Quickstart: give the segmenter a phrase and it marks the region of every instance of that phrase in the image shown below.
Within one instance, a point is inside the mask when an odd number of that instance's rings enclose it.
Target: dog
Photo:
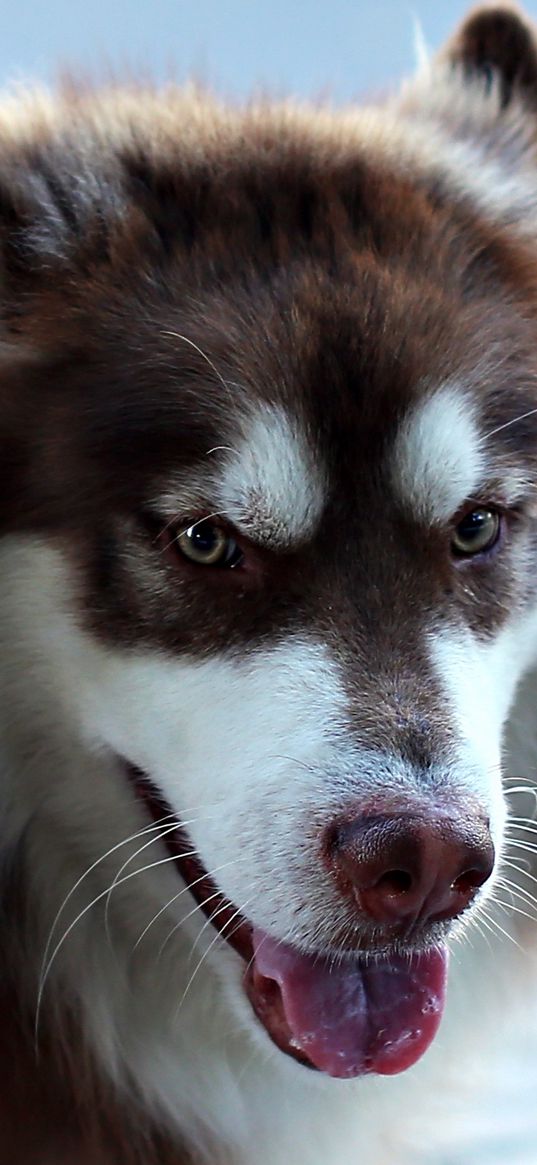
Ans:
[[[536,752],[537,576],[537,42],[530,22],[514,7],[477,8],[445,48],[395,95],[369,107],[338,110],[262,103],[238,111],[195,89],[77,88],[6,96],[0,107],[3,304],[0,410],[0,716],[2,944],[2,1162],[172,1165],[468,1165],[537,1159],[532,1099],[535,1021],[531,788]]]

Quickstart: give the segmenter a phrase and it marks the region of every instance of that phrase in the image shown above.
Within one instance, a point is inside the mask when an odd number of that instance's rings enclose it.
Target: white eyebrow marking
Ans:
[[[252,537],[262,543],[284,547],[304,541],[313,534],[325,506],[327,490],[325,473],[303,427],[280,407],[264,405],[243,426],[243,437],[235,445],[232,456],[228,458],[218,485],[217,502],[225,509],[234,523]]]
[[[437,390],[425,400],[419,403],[405,418],[397,435],[392,455],[391,476],[393,485],[400,499],[418,518],[433,522],[445,521],[453,515],[461,503],[475,491],[482,477],[485,465],[482,444],[470,404],[457,385],[448,385]]]

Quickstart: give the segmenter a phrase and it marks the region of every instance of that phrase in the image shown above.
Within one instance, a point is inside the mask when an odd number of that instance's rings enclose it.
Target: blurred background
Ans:
[[[419,20],[427,46],[437,48],[472,4],[472,0],[329,0],[83,0],[14,0],[0,0],[1,25],[0,46],[0,83],[33,79],[52,81],[62,67],[101,77],[104,70],[137,72],[141,69],[155,78],[198,76],[227,96],[240,97],[256,89],[269,89],[274,95],[331,96],[338,101],[385,91],[414,66],[414,26]],[[526,10],[537,20],[537,0],[525,4]]]

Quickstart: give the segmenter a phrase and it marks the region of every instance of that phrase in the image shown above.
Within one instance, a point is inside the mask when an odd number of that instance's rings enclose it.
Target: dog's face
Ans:
[[[238,999],[250,995],[251,1023],[294,1057],[336,1075],[397,1071],[414,1061],[434,1035],[443,1000],[446,939],[491,886],[495,854],[501,853],[504,813],[500,773],[502,728],[517,681],[535,652],[537,402],[531,283],[519,244],[435,178],[409,175],[385,152],[358,143],[333,161],[308,133],[279,124],[280,152],[254,121],[245,124],[241,158],[230,167],[220,154],[182,174],[175,159],[142,164],[129,144],[102,185],[117,217],[87,227],[90,254],[73,260],[75,228],[67,215],[53,264],[40,263],[11,320],[26,351],[7,372],[10,481],[4,493],[7,558],[37,562],[40,653],[44,624],[54,609],[54,633],[45,641],[62,707],[92,755],[103,756],[109,789],[97,791],[77,773],[62,808],[71,847],[81,815],[86,821],[81,866],[103,854],[100,813],[112,848],[139,827],[163,820],[144,857],[168,864],[131,882],[132,902],[179,897],[186,935],[209,918],[226,940],[207,945],[207,965],[223,965]],[[13,287],[21,283],[21,228],[10,258]],[[65,198],[68,181],[52,146],[35,167],[56,164]],[[43,218],[59,195],[49,184]]]

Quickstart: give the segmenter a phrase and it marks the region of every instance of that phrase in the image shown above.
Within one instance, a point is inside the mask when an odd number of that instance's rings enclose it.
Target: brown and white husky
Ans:
[[[0,107],[1,336],[0,345],[0,842],[2,903],[0,1128],[1,1165],[59,1162],[230,1165],[468,1165],[537,1160],[532,1096],[537,1078],[532,950],[532,806],[514,797],[509,828],[503,788],[524,789],[537,765],[537,454],[537,43],[528,21],[511,7],[477,9],[439,58],[382,106],[338,111],[261,104],[237,112],[193,91],[133,89],[6,97]]]

